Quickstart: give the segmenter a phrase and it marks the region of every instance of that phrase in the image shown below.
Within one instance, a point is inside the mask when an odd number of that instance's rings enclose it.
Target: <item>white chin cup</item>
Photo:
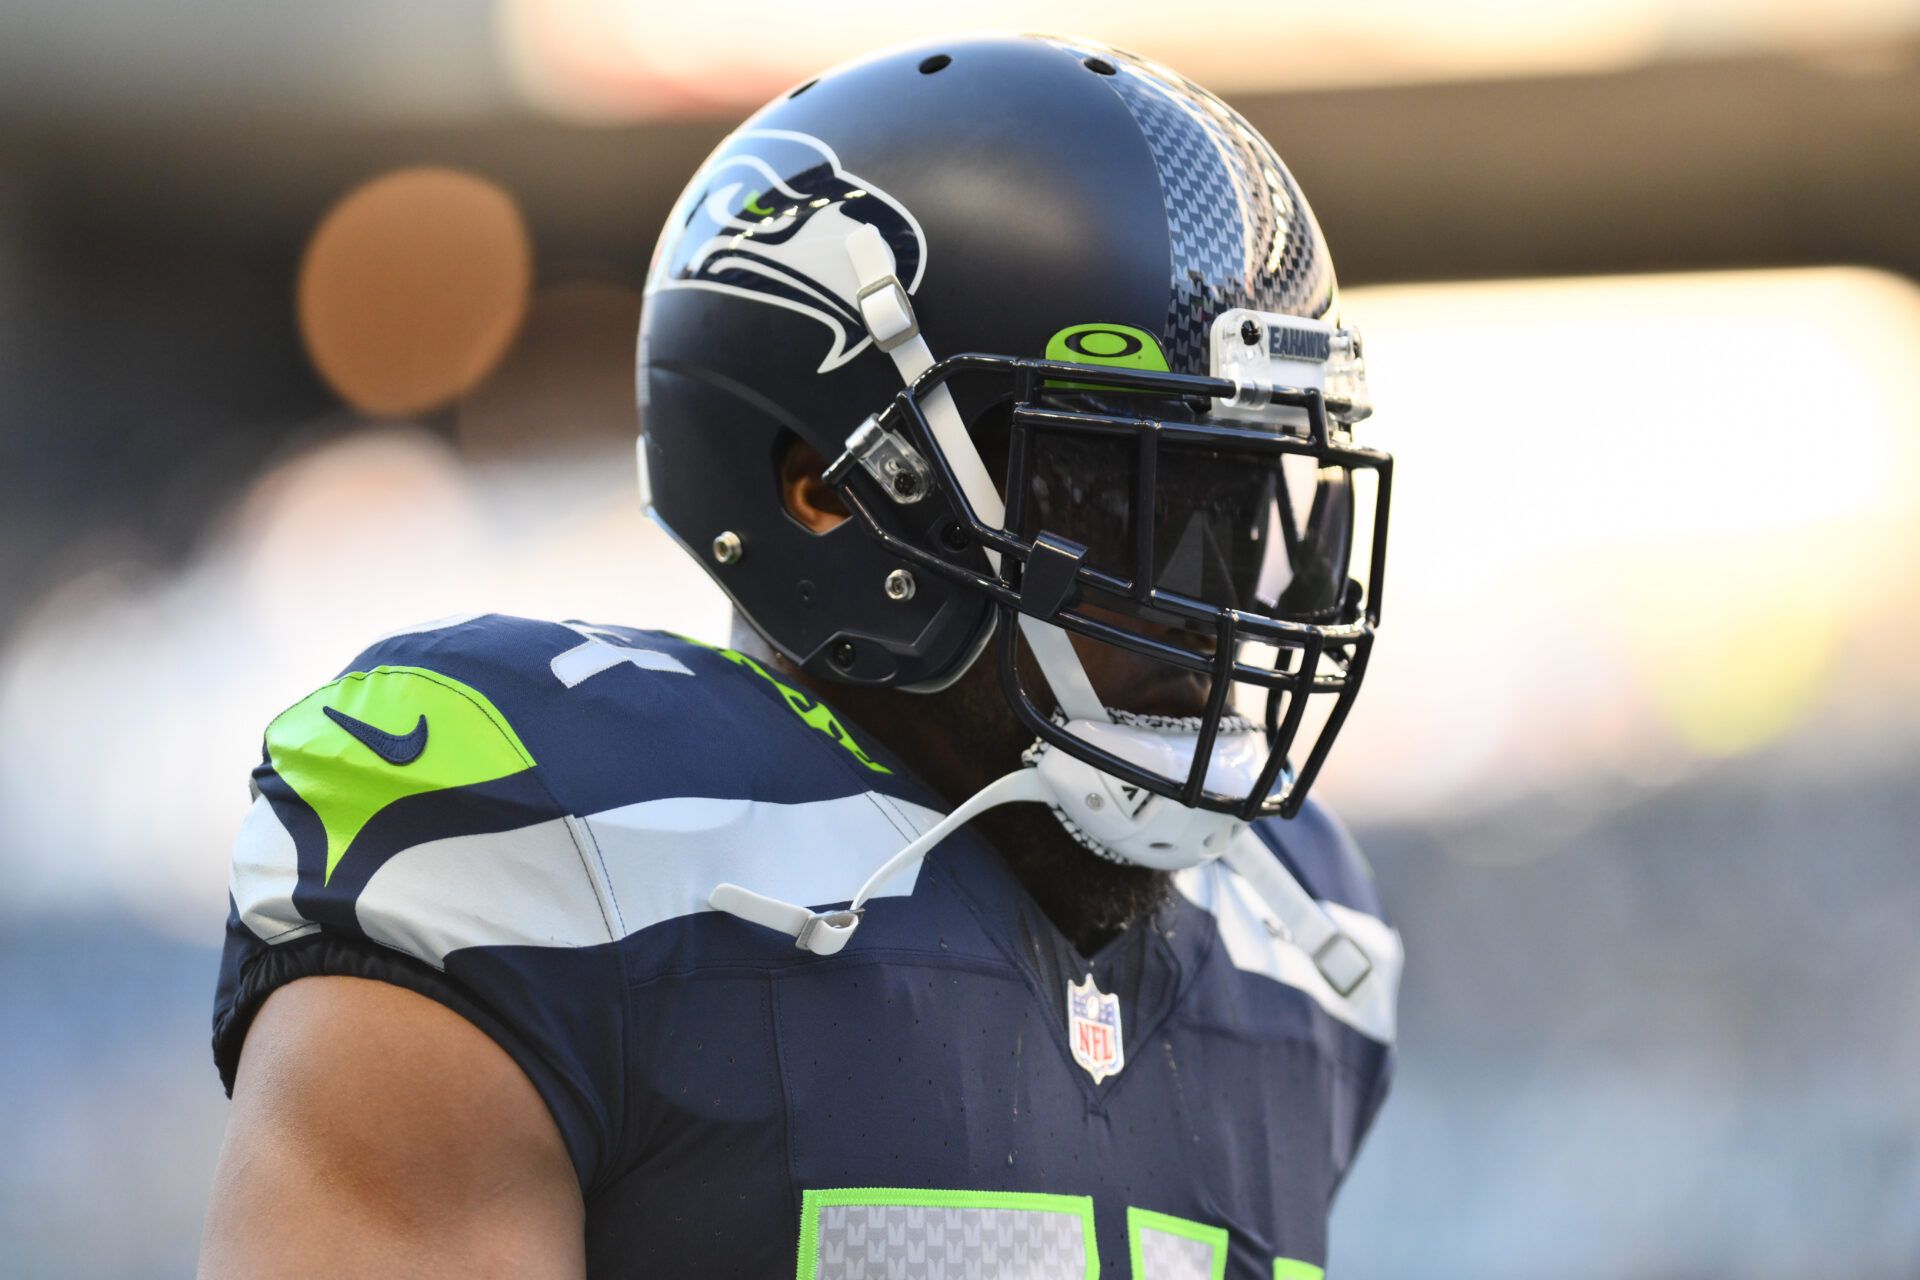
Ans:
[[[1173,871],[1202,864],[1221,856],[1244,823],[1231,815],[1192,808],[1109,775],[1061,750],[1043,744],[1035,766],[1066,821],[1121,860],[1154,869]],[[1072,735],[1159,776],[1184,780],[1190,770],[1198,738],[1195,731],[1077,719],[1064,726]],[[1216,737],[1206,777],[1206,789],[1232,797],[1250,793],[1267,755],[1265,736],[1253,729],[1223,730]]]

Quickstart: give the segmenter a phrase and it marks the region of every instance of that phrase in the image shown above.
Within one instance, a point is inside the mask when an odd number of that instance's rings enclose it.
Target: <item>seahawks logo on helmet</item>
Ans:
[[[828,144],[807,134],[780,130],[744,130],[722,145],[695,179],[663,235],[648,282],[648,292],[677,288],[707,289],[786,308],[816,318],[831,333],[831,343],[816,372],[826,373],[846,363],[872,342],[855,304],[858,284],[846,247],[847,236],[862,222],[876,226],[894,254],[897,275],[910,294],[918,287],[925,263],[925,240],[918,222],[896,199],[844,169]]]

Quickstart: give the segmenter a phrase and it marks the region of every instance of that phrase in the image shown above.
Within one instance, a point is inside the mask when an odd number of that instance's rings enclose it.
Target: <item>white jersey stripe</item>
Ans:
[[[1304,992],[1333,1017],[1377,1041],[1391,1045],[1395,1039],[1397,992],[1404,956],[1398,932],[1375,917],[1335,903],[1321,902],[1342,930],[1366,953],[1374,969],[1349,997],[1341,997],[1322,976],[1307,953],[1287,939],[1267,907],[1244,879],[1219,862],[1176,873],[1175,885],[1183,895],[1215,917],[1228,958],[1237,969],[1261,975]]]
[[[264,796],[257,795],[237,834],[229,870],[229,888],[243,924],[261,940],[274,944],[307,934],[319,927],[303,919],[294,908],[292,897],[298,878],[294,841]]]
[[[795,805],[722,798],[674,797],[642,802],[574,819],[557,819],[510,831],[435,840],[401,851],[374,873],[357,900],[358,919],[370,937],[440,967],[449,951],[475,946],[581,947],[601,944],[670,920],[711,910],[706,900],[716,883],[743,883],[781,899],[815,907],[851,900],[875,865],[941,817],[935,810],[871,792]],[[1399,935],[1381,920],[1335,903],[1323,904],[1372,961],[1375,970],[1349,998],[1329,987],[1308,955],[1268,924],[1268,908],[1238,874],[1216,862],[1175,875],[1181,894],[1215,917],[1227,957],[1235,967],[1299,989],[1337,1019],[1383,1044],[1394,1041],[1396,996],[1403,956]],[[230,884],[242,923],[266,942],[281,943],[314,931],[292,905],[297,872],[292,838],[262,797],[251,809],[236,840]],[[907,896],[917,882],[918,862],[903,869],[873,896]]]
[[[369,937],[440,967],[449,952],[471,946],[583,947],[613,941],[613,932],[566,820],[557,819],[507,831],[434,840],[400,851],[374,872],[356,900],[357,919]]]
[[[669,920],[709,910],[706,899],[716,884],[730,879],[764,886],[785,898],[815,906],[850,900],[874,866],[939,819],[937,811],[876,793],[794,804],[680,796],[637,803],[578,818],[556,819],[508,831],[443,838],[402,850],[373,873],[355,903],[359,923],[370,937],[439,967],[452,950],[475,946],[582,947],[605,943]],[[292,838],[263,797],[251,810],[236,840],[230,884],[242,921],[268,943],[286,941],[314,930],[293,907],[298,865]],[[907,896],[917,881],[917,865],[894,875],[874,896]]]
[[[751,886],[756,892],[812,907],[852,900],[872,870],[905,843],[940,820],[938,811],[870,792],[828,800],[788,805],[737,799],[678,797],[642,802],[590,816],[585,820],[603,857],[616,902],[629,931],[709,909],[708,898],[716,885],[727,882]],[[917,880],[917,863],[894,875],[874,896],[910,895]]]

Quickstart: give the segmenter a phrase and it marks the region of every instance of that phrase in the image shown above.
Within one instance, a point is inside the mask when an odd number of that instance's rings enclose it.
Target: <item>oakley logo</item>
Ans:
[[[1071,363],[1117,366],[1163,372],[1168,371],[1167,361],[1157,339],[1145,330],[1119,324],[1086,323],[1070,326],[1057,332],[1049,339],[1045,354],[1047,359]]]
[[[924,274],[925,237],[915,218],[888,194],[843,168],[829,145],[809,135],[781,130],[747,130],[729,140],[695,180],[669,224],[648,283],[648,292],[678,288],[706,289],[799,312],[823,324],[831,338],[816,372],[827,373],[851,360],[872,342],[857,307],[858,281],[846,249],[847,236],[863,222],[877,227],[894,255],[898,277],[911,294]]]
[[[1110,328],[1084,327],[1068,331],[1063,336],[1063,345],[1073,354],[1103,360],[1117,360],[1139,353],[1144,347],[1142,339],[1129,331]]]
[[[392,734],[330,707],[322,707],[324,714],[354,738],[388,763],[397,766],[406,766],[418,759],[427,744],[428,728],[426,716],[421,713],[413,730],[404,736]]]

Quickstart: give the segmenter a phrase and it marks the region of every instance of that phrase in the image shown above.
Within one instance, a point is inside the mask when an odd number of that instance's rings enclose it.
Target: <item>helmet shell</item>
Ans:
[[[1207,326],[1231,306],[1333,319],[1337,287],[1313,214],[1274,151],[1240,116],[1204,90],[1152,63],[1092,44],[1012,36],[973,38],[893,51],[836,69],[768,104],[719,146],[687,189],[662,234],[649,275],[639,349],[639,397],[653,516],[698,559],[758,631],[792,661],[825,678],[930,689],[955,679],[981,649],[995,613],[988,599],[923,573],[907,599],[886,582],[902,565],[852,520],[817,535],[787,515],[778,486],[778,460],[796,436],[831,461],[866,415],[879,412],[903,387],[891,357],[872,346],[853,309],[851,268],[837,251],[854,221],[879,225],[932,352],[1042,356],[1062,331],[1098,323],[1150,335],[1171,372],[1207,373]],[[960,541],[949,497],[938,494],[882,512],[891,532],[953,559],[977,563],[981,553]],[[969,423],[1012,388],[956,379],[953,390]],[[723,564],[709,549],[722,532],[738,538],[738,552]]]

